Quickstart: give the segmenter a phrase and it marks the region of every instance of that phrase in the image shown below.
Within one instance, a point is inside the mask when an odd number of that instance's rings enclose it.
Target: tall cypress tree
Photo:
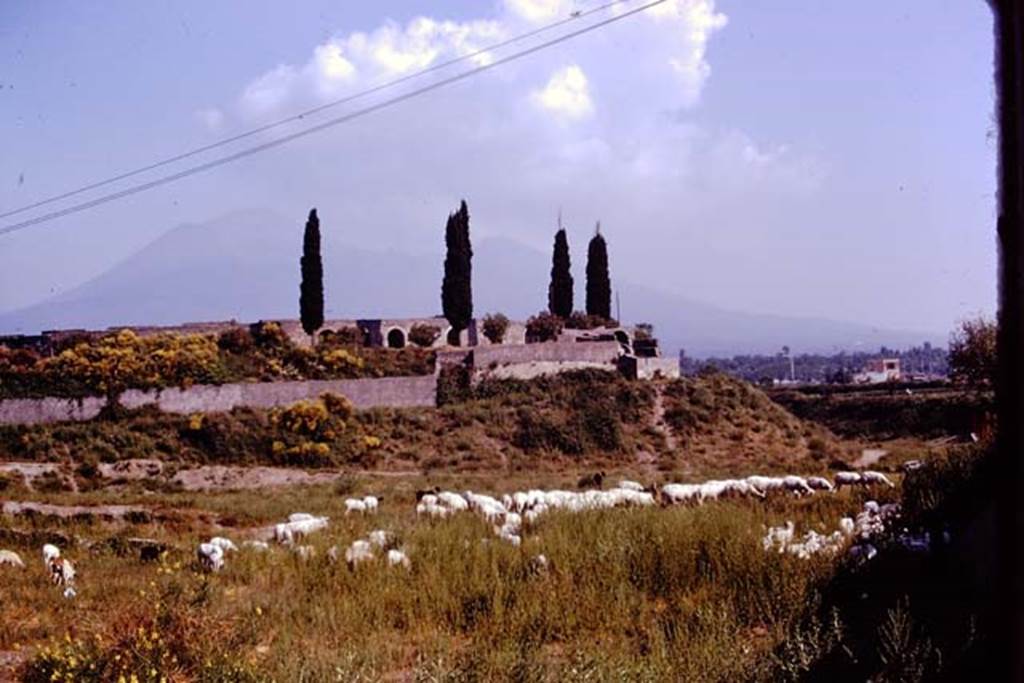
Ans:
[[[449,215],[446,227],[445,239],[447,251],[444,266],[444,276],[442,284],[442,302],[443,314],[454,330],[461,331],[468,327],[473,314],[471,279],[471,269],[472,251],[469,233],[469,216],[467,203],[463,200],[458,211]]]
[[[565,230],[560,228],[555,235],[551,274],[551,281],[549,286],[548,301],[549,310],[553,315],[566,319],[573,313],[573,279],[571,275],[571,269],[569,247]]]
[[[607,320],[611,318],[611,287],[608,263],[607,246],[604,238],[600,233],[600,223],[598,222],[594,236],[590,241],[588,249],[588,258],[586,272],[587,279],[586,288],[586,312],[590,315],[599,316]]]
[[[304,331],[312,337],[323,324],[324,319],[323,271],[321,255],[321,239],[317,212],[315,208],[310,211],[305,228],[303,242],[303,254],[301,258],[300,311],[300,319]]]

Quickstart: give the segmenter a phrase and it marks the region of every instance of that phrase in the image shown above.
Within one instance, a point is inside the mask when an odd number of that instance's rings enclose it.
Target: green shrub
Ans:
[[[410,342],[424,348],[428,348],[432,346],[441,335],[441,330],[438,326],[423,324],[416,324],[410,329],[408,338]]]
[[[499,344],[503,343],[509,324],[509,319],[504,315],[500,313],[489,314],[483,319],[482,330],[485,337],[493,344]]]
[[[539,342],[556,341],[561,332],[563,327],[563,321],[559,318],[548,312],[542,312],[529,318],[526,325],[526,336],[528,342]]]

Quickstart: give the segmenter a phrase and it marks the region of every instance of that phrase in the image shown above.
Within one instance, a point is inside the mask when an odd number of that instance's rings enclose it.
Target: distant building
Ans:
[[[864,367],[863,371],[854,375],[852,379],[854,383],[863,384],[874,384],[901,380],[900,362],[899,358],[879,358],[868,360]]]

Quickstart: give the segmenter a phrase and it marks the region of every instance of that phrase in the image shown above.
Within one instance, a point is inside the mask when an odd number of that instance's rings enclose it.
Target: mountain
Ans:
[[[158,325],[197,321],[234,319],[242,321],[298,317],[299,267],[303,223],[266,211],[239,211],[203,224],[187,224],[176,227],[108,271],[74,289],[37,304],[0,315],[0,334],[31,334],[44,329],[75,328],[95,329],[118,325]],[[726,310],[645,286],[624,282],[617,284],[629,322],[652,322],[667,356],[683,348],[691,356],[774,353],[787,344],[799,353],[908,347],[926,341],[942,345],[942,335],[879,328],[827,319],[786,317]],[[325,311],[328,318],[417,317],[439,313],[443,254],[369,250],[351,247],[326,223],[322,225],[325,274]],[[551,256],[505,238],[491,238],[474,245],[473,279],[476,315],[499,311],[520,320],[545,307]],[[583,255],[574,261],[577,306],[583,307]]]

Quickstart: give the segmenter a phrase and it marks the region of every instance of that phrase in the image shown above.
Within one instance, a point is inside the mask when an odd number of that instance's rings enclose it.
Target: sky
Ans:
[[[560,211],[578,262],[598,220],[609,243],[612,275],[734,310],[783,315],[814,316],[942,334],[964,316],[995,312],[996,295],[995,184],[991,14],[982,0],[866,0],[861,2],[668,0],[662,4],[583,36],[360,119],[207,173],[8,235],[0,235],[0,312],[29,305],[88,281],[182,222],[201,222],[247,208],[270,208],[302,224],[310,207],[317,206],[327,238],[361,247],[441,253],[445,218],[464,197],[471,208],[473,238],[507,237],[548,251]],[[270,0],[81,3],[70,0],[5,0],[0,8],[0,213],[265,124],[601,5],[601,0],[415,0],[274,2]],[[508,47],[370,98],[247,140],[252,145],[509,54]],[[646,0],[626,0],[582,23],[640,7]]]

